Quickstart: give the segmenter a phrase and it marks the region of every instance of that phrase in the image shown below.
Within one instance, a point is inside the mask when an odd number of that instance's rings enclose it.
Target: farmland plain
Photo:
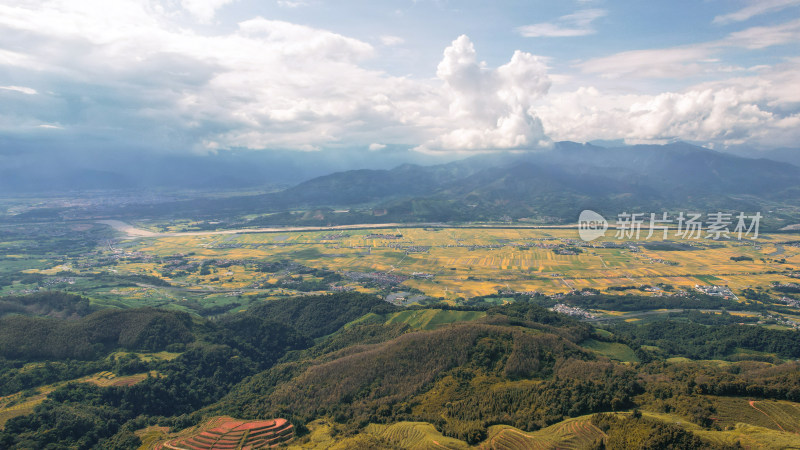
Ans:
[[[648,295],[694,290],[696,286],[728,286],[739,298],[745,289],[769,290],[772,286],[797,282],[792,276],[800,265],[800,234],[761,234],[757,239],[729,240],[681,239],[670,235],[669,241],[619,240],[612,235],[587,243],[580,241],[576,228],[449,227],[437,226],[295,230],[226,233],[212,232],[151,234],[118,221],[113,229],[106,223],[74,224],[73,229],[106,237],[101,246],[56,256],[29,248],[24,238],[16,242],[19,249],[4,255],[0,268],[14,280],[1,289],[4,295],[23,294],[50,287],[85,294],[100,305],[159,306],[222,312],[246,305],[256,298],[277,298],[309,292],[352,290],[390,295],[398,302],[418,302],[424,298],[439,299],[455,304],[474,297],[510,293],[553,295],[583,290]]]

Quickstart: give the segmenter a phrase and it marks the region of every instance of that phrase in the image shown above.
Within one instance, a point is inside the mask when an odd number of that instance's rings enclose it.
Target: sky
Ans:
[[[0,4],[0,148],[4,152],[73,151],[184,153],[206,154],[232,150],[354,151],[379,152],[402,147],[433,155],[546,148],[556,141],[662,143],[683,140],[716,149],[745,146],[758,150],[797,146],[800,136],[800,0],[566,0],[562,1],[444,0],[3,0]]]

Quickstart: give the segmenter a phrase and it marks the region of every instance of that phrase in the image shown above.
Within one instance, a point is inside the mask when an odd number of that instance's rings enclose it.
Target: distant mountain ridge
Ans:
[[[265,194],[156,203],[107,208],[92,216],[125,217],[194,217],[212,222],[222,221],[233,226],[288,225],[326,225],[389,222],[453,222],[522,220],[551,223],[574,221],[583,208],[614,215],[627,210],[654,212],[695,209],[705,211],[769,211],[776,222],[796,223],[800,218],[800,167],[767,159],[753,159],[715,151],[681,142],[665,145],[642,145],[610,148],[571,142],[557,142],[549,149],[523,152],[483,154],[456,161],[433,165],[402,164],[390,169],[364,169],[340,171],[312,178],[281,191]],[[245,215],[262,215],[244,222],[237,218]],[[255,166],[249,174],[262,170]]]
[[[608,211],[646,206],[650,208],[696,207],[735,208],[748,211],[758,209],[763,202],[795,201],[800,184],[800,167],[764,159],[750,159],[722,153],[683,143],[664,145],[643,145],[619,148],[607,148],[561,141],[550,150],[517,154],[481,155],[450,163],[433,166],[404,165],[388,170],[361,170],[340,172],[306,181],[284,191],[252,199],[261,207],[278,209],[293,207],[319,208],[371,204],[387,212],[388,218],[399,220],[492,220],[505,215],[515,219],[533,216],[573,217],[584,208]]]

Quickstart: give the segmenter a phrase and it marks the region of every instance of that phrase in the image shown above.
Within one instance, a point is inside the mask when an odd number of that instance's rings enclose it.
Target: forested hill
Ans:
[[[487,445],[498,437],[496,425],[512,426],[525,436],[574,419],[588,427],[589,415],[603,412],[616,414],[591,418],[592,427],[607,431],[607,438],[595,430],[592,437],[612,444],[627,435],[647,442],[691,442],[695,447],[724,448],[748,436],[723,432],[717,421],[729,421],[727,402],[744,395],[769,405],[782,401],[799,402],[796,333],[735,324],[734,318],[719,316],[714,323],[698,312],[676,316],[674,322],[609,325],[603,330],[542,308],[533,297],[502,305],[481,302],[465,308],[442,305],[406,308],[394,307],[374,296],[351,292],[272,301],[211,320],[158,309],[103,310],[75,320],[10,315],[1,319],[0,396],[46,395],[33,411],[8,420],[0,434],[1,448],[138,448],[145,429],[155,443],[163,431],[153,425],[182,430],[212,416],[224,414],[243,419],[287,418],[296,426],[298,443],[309,442],[320,420],[331,425],[313,439],[331,439],[351,448],[405,448],[409,443],[392,436],[377,437],[374,424],[427,424],[438,436],[466,444]],[[108,370],[120,376],[139,374],[136,382],[114,386],[81,381],[79,377]],[[781,440],[784,431],[767,424]],[[687,358],[716,357],[715,363]],[[755,419],[745,416],[734,419],[752,424]],[[435,321],[418,321],[421,316],[436,317]],[[668,414],[666,423],[655,414]],[[49,386],[39,395],[38,386]]]
[[[146,308],[126,310],[103,310],[74,321],[49,318],[18,316],[8,316],[0,319],[0,356],[9,359],[93,359],[113,349],[120,348],[133,350],[156,351],[164,350],[166,346],[177,343],[184,344],[193,340],[191,330],[193,321],[188,314]]]

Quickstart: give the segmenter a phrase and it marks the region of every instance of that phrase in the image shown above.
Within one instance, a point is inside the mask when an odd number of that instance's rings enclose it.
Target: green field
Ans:
[[[619,343],[598,341],[593,339],[591,339],[581,342],[581,346],[589,349],[596,353],[609,358],[612,359],[625,362],[639,362],[639,359],[635,355],[633,350],[627,345]]]
[[[423,310],[410,310],[399,312],[389,315],[385,324],[404,323],[415,329],[430,330],[451,323],[476,320],[487,315],[482,311],[456,311],[432,309],[427,309]]]

